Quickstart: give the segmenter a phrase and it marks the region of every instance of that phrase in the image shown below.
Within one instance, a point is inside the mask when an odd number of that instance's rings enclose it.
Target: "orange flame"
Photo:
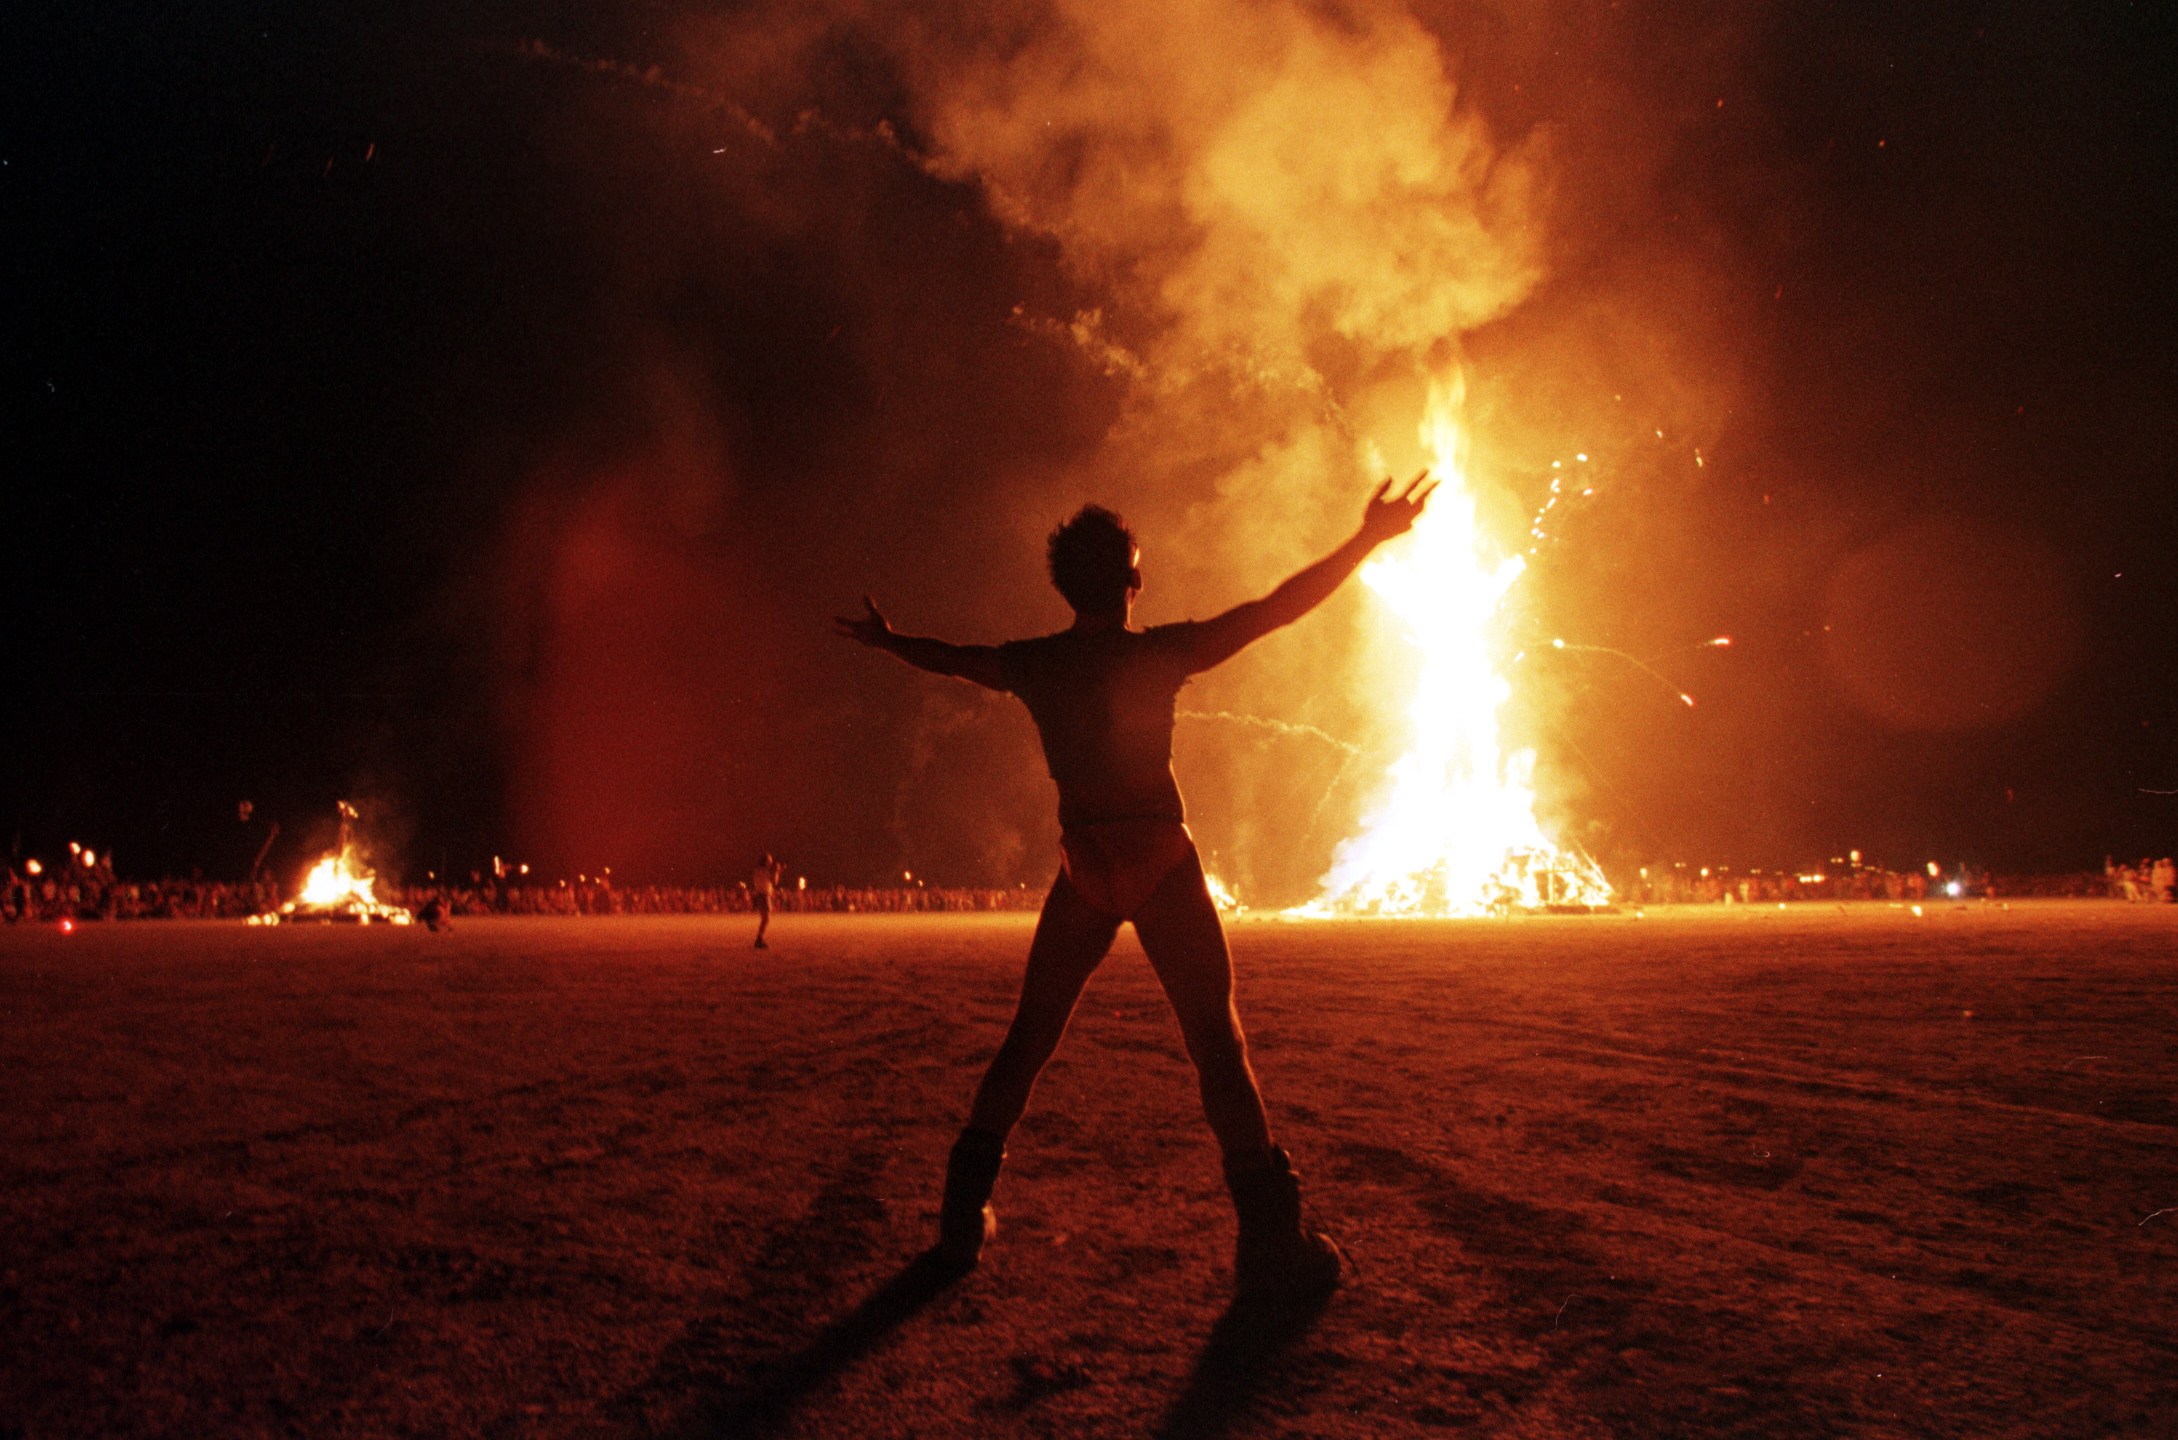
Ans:
[[[403,925],[413,922],[414,914],[405,907],[379,901],[374,892],[376,876],[362,864],[351,834],[351,823],[359,818],[358,809],[347,801],[339,802],[340,828],[338,850],[319,859],[306,876],[296,898],[281,905],[277,911],[253,918],[252,923],[279,923],[281,917],[352,920],[362,924],[377,921]]]
[[[307,875],[297,899],[300,904],[314,906],[334,906],[356,901],[369,905],[377,904],[373,891],[376,876],[361,869],[351,850],[345,850],[323,857]]]
[[[1390,767],[1383,799],[1357,833],[1339,846],[1310,913],[1465,914],[1549,905],[1608,904],[1611,890],[1597,866],[1583,852],[1554,844],[1535,818],[1533,750],[1506,751],[1499,735],[1498,711],[1513,692],[1494,666],[1491,650],[1507,597],[1526,567],[1519,555],[1499,555],[1483,532],[1464,466],[1465,443],[1458,419],[1465,385],[1456,371],[1432,382],[1420,436],[1442,488],[1408,540],[1370,561],[1361,576],[1396,619],[1411,645],[1412,693],[1406,708],[1407,749]]]

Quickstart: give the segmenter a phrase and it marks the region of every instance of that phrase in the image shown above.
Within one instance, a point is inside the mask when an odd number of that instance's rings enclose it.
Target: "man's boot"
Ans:
[[[945,1265],[965,1271],[976,1266],[983,1244],[996,1232],[996,1218],[989,1200],[1005,1156],[1004,1137],[973,1127],[964,1129],[949,1153],[936,1254]]]
[[[1344,1257],[1337,1244],[1324,1234],[1302,1228],[1298,1183],[1286,1151],[1273,1145],[1266,1153],[1225,1159],[1225,1175],[1239,1221],[1234,1273],[1237,1299],[1254,1303],[1303,1303],[1323,1299],[1337,1286]]]

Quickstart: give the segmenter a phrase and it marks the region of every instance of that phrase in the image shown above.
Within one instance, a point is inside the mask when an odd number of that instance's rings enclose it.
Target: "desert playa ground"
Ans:
[[[1228,1315],[1230,1215],[1175,1027],[1130,935],[1099,974],[1020,1132],[998,1198],[1003,1230],[975,1275],[940,1287],[911,1263],[930,1231],[945,1148],[1010,1007],[1027,917],[783,917],[760,954],[743,919],[464,922],[454,933],[145,922],[0,935],[0,1436],[451,1435],[2160,1436],[2178,1424],[2178,908],[2056,903],[1707,909],[1481,923],[1236,923],[1241,999],[1271,1109],[1320,1220],[1348,1245],[1359,1274],[1316,1315]]]

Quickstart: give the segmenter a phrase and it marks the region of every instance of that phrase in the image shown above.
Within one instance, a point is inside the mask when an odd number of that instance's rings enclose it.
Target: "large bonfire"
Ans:
[[[1544,908],[1588,909],[1608,904],[1612,893],[1598,866],[1582,851],[1554,843],[1535,817],[1534,750],[1505,750],[1498,715],[1513,690],[1496,666],[1494,641],[1504,630],[1507,599],[1526,567],[1520,554],[1500,554],[1480,527],[1475,493],[1468,481],[1459,412],[1462,389],[1457,373],[1432,383],[1420,440],[1442,487],[1407,541],[1370,562],[1361,574],[1411,647],[1412,691],[1405,703],[1406,748],[1389,769],[1382,798],[1354,835],[1340,844],[1310,914],[1458,915]]]

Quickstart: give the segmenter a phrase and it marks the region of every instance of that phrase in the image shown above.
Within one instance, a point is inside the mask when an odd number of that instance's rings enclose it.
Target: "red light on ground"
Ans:
[[[63,919],[59,924],[60,931],[64,934],[68,934],[73,933],[76,927],[73,919]]]

